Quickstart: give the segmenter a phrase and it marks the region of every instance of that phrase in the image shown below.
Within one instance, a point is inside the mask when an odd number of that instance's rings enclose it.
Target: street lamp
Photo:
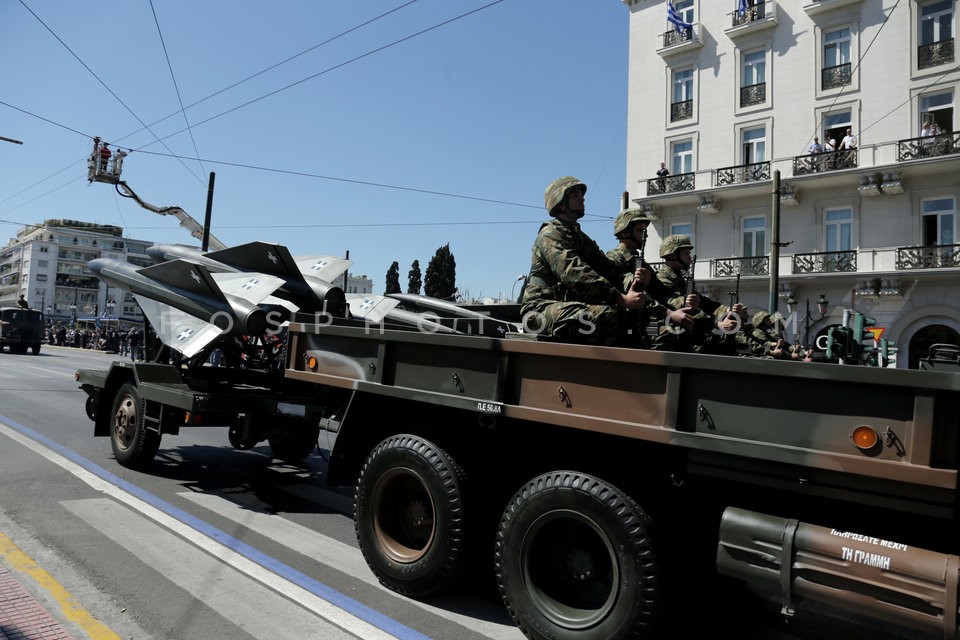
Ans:
[[[806,297],[805,324],[804,344],[809,348],[810,346],[810,326],[811,322],[810,299]],[[816,321],[822,320],[825,316],[828,310],[829,301],[824,294],[820,294],[816,302],[818,307],[819,317]],[[798,301],[791,295],[786,302],[788,309],[788,313],[793,314]],[[794,341],[796,343],[798,330],[795,324]]]
[[[519,302],[514,295],[515,288],[517,283],[526,280],[527,276],[526,274],[520,274],[516,279],[513,284],[511,291],[511,300]],[[523,290],[521,287],[521,292]]]
[[[73,328],[76,328],[77,320],[77,304],[72,304],[68,306],[71,311],[72,320],[72,324]]]

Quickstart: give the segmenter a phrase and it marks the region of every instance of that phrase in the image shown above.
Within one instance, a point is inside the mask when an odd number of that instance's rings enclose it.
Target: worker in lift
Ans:
[[[108,163],[112,154],[108,147],[108,143],[105,142],[104,141],[99,151],[100,163],[100,168],[99,173],[107,173]]]

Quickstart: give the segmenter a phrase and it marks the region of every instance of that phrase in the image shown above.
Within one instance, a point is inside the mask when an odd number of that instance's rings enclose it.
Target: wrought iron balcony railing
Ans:
[[[662,34],[662,39],[664,48],[692,41],[694,40],[694,33],[692,27],[678,30],[677,29],[673,29]]]
[[[647,180],[647,196],[674,192],[695,190],[695,173],[687,173],[670,176],[653,178]]]
[[[853,250],[796,254],[792,257],[792,274],[812,273],[857,272],[857,252]]]
[[[929,136],[907,139],[898,141],[898,152],[897,157],[899,161],[947,155],[960,153],[960,131],[933,136]]]
[[[759,83],[753,85],[742,87],[740,90],[740,106],[745,107],[765,103],[765,91],[766,83]]]
[[[897,270],[927,269],[960,267],[960,244],[952,244],[948,245],[938,245],[911,247],[897,248],[895,266]]]
[[[712,277],[727,277],[739,275],[746,276],[769,276],[769,256],[746,256],[748,257],[728,258],[718,258],[712,260]]]
[[[825,172],[858,167],[857,149],[845,149],[837,151],[799,156],[794,157],[793,164],[793,175],[798,176],[818,172]]]
[[[741,14],[738,10],[733,12],[732,17],[732,26],[737,27],[766,18],[766,9],[764,1],[760,0]]]
[[[824,90],[842,87],[850,83],[851,79],[851,63],[846,63],[840,65],[824,68],[821,72],[821,88]]]
[[[716,170],[715,179],[715,186],[721,186],[731,184],[763,181],[771,178],[770,167],[770,161],[721,168]]]
[[[917,55],[919,69],[923,69],[944,64],[951,63],[954,61],[954,39],[951,38],[933,43],[918,46]]]
[[[687,101],[676,102],[671,104],[670,121],[673,122],[692,118],[693,114],[693,100],[685,100]]]

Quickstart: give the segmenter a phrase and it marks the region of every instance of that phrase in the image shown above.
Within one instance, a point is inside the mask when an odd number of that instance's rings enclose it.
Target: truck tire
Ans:
[[[658,606],[657,565],[649,537],[650,519],[634,501],[613,486],[586,474],[570,471],[557,471],[542,475],[530,481],[516,493],[505,510],[497,534],[495,565],[499,590],[510,615],[526,636],[532,640],[570,640],[588,637],[612,640],[651,637]]]
[[[368,565],[384,586],[408,597],[423,598],[443,590],[461,577],[465,560],[462,479],[461,468],[447,453],[429,441],[413,435],[395,435],[379,443],[365,461],[357,483],[355,502],[355,529],[359,546]]]
[[[31,345],[31,350],[33,355],[39,355],[41,349],[41,345],[38,343],[39,344],[35,344]]]
[[[319,425],[310,425],[307,421],[299,420],[296,425],[292,425],[289,433],[268,438],[269,445],[275,458],[294,464],[300,464],[316,449],[319,435]]]
[[[124,384],[118,389],[112,409],[111,440],[111,445],[115,458],[120,465],[129,468],[141,468],[150,464],[159,449],[160,435],[155,431],[147,430],[144,425],[145,403],[134,384]]]

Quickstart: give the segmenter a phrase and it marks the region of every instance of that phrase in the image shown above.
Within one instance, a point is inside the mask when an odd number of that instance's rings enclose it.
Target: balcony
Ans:
[[[712,277],[717,278],[730,277],[738,275],[745,276],[769,276],[770,272],[769,267],[769,256],[747,256],[749,257],[729,258],[718,258],[712,260]]]
[[[858,167],[858,149],[846,149],[837,151],[793,157],[793,175],[795,176],[853,168]]]
[[[857,272],[857,254],[855,250],[824,252],[815,253],[797,254],[792,256],[792,274],[817,273]]]
[[[695,189],[695,173],[686,173],[660,178],[647,179],[647,196],[676,192],[690,191]]]
[[[717,169],[715,175],[715,186],[721,186],[733,184],[764,181],[765,180],[770,180],[771,175],[770,170],[770,162],[759,162],[750,164],[727,167]]]
[[[746,107],[765,103],[765,93],[766,83],[760,83],[740,88],[740,107]]]
[[[924,69],[944,64],[952,63],[954,60],[954,38],[944,40],[933,43],[918,46],[917,55],[918,69]]]
[[[673,29],[662,34],[661,38],[662,42],[662,47],[657,50],[658,55],[665,58],[681,52],[688,51],[702,47],[703,43],[697,31],[696,23],[693,27],[682,29]]]
[[[960,153],[960,132],[955,132],[933,136],[929,136],[907,139],[898,141],[897,160],[901,161],[941,156]]]
[[[851,63],[846,63],[840,65],[824,68],[821,72],[821,89],[826,90],[840,88],[850,83],[851,79]]]
[[[960,267],[960,244],[952,244],[950,245],[938,245],[898,248],[896,252],[896,270],[951,268]]]
[[[753,33],[770,27],[774,27],[778,24],[777,17],[776,4],[771,0],[756,0],[750,8],[741,14],[738,10],[733,11],[731,15],[731,27],[725,30],[726,35],[733,39],[749,33]]]
[[[813,2],[803,5],[803,9],[809,16],[813,16],[823,12],[838,8],[855,4],[860,4],[863,0],[814,0]]]
[[[689,119],[693,117],[693,104],[692,100],[685,100],[687,101],[676,102],[671,104],[670,113],[670,121],[673,122]]]

